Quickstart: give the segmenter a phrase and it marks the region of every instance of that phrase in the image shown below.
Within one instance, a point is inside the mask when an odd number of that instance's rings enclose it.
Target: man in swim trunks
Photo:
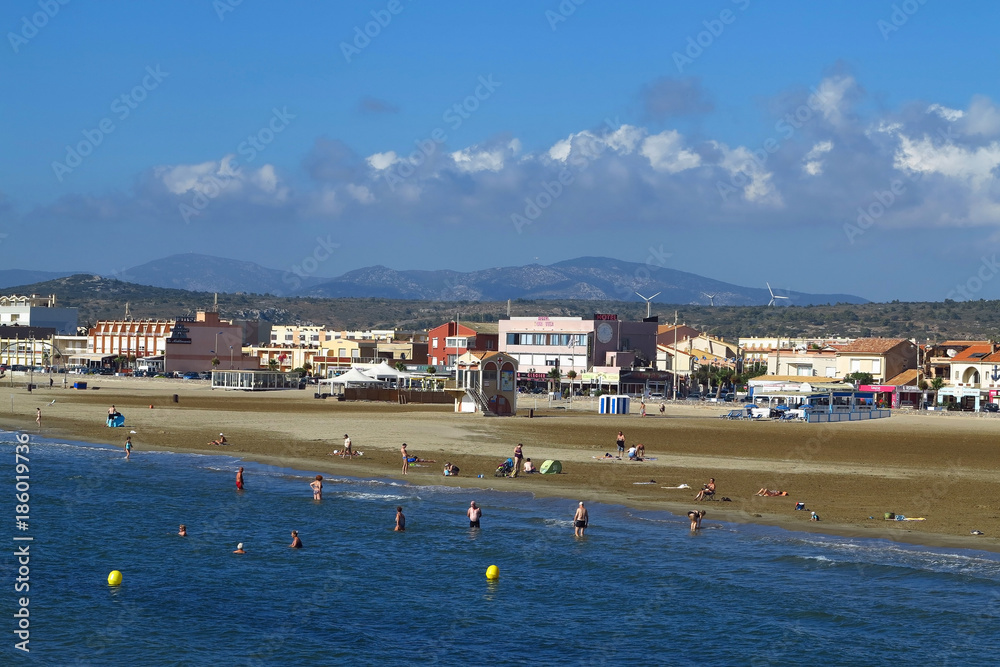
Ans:
[[[405,532],[405,517],[403,514],[403,509],[401,506],[397,506],[396,510],[395,525],[394,531],[399,532]]]
[[[589,514],[581,500],[574,516],[574,532],[575,536],[580,537],[584,536],[585,530],[589,523]]]
[[[296,530],[291,531],[291,535],[293,539],[289,547],[298,549],[303,548],[302,542],[298,536],[298,531]]]
[[[322,475],[316,475],[315,479],[310,484],[313,491],[313,500],[321,500],[322,496]]]
[[[408,446],[404,442],[401,447],[402,465],[402,474],[405,475],[408,473],[409,461],[408,462],[409,455],[406,448]]]
[[[239,490],[244,490],[244,484],[243,467],[239,467],[239,468],[236,474],[236,488]]]
[[[467,515],[470,522],[469,528],[480,528],[480,520],[482,512],[475,501],[471,501],[470,507],[467,511]]]
[[[619,455],[623,455],[625,451],[625,437],[621,431],[619,431],[616,440],[617,447]]]

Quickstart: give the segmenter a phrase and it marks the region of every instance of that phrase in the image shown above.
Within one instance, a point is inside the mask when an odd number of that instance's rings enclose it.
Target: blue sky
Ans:
[[[995,3],[891,2],[794,3],[746,0],[687,3],[534,2],[466,3],[411,0],[342,3],[211,0],[163,3],[12,0],[0,6],[0,75],[5,95],[0,107],[0,263],[3,267],[110,272],[175,253],[201,252],[284,269],[320,255],[315,275],[331,276],[376,263],[402,268],[472,269],[602,255],[689,271],[740,284],[819,292],[850,292],[881,301],[998,298],[993,259],[998,240],[1000,139]]]

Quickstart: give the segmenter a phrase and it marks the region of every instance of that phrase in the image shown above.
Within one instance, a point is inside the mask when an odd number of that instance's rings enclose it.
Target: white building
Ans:
[[[8,296],[0,296],[0,326],[7,325],[12,325],[55,328],[57,334],[70,335],[77,335],[78,308],[56,308],[56,295],[44,297],[32,294],[31,296],[12,295]]]

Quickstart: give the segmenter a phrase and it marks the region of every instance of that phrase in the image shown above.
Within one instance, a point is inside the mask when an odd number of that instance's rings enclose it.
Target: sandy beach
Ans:
[[[666,510],[681,514],[700,505],[710,519],[768,524],[798,530],[882,538],[927,545],[1000,551],[1000,471],[994,451],[1000,432],[1000,418],[986,415],[901,412],[886,420],[843,424],[753,423],[718,419],[727,408],[714,405],[667,405],[664,416],[651,404],[648,416],[600,416],[590,399],[554,405],[538,399],[534,418],[525,418],[535,399],[522,400],[520,417],[504,418],[454,414],[451,407],[315,400],[312,390],[257,393],[214,391],[203,381],[89,376],[87,390],[63,389],[58,375],[55,388],[47,388],[47,378],[35,378],[40,387],[29,394],[21,377],[0,379],[0,429],[121,446],[131,430],[136,458],[145,450],[201,452],[230,455],[322,474],[401,478],[399,447],[405,441],[412,454],[435,462],[409,468],[409,483],[492,488]],[[495,478],[493,473],[519,441],[536,466],[548,458],[561,460],[564,474]],[[644,443],[648,461],[634,462],[594,458],[616,452],[614,438],[621,429],[630,443]],[[697,503],[692,497],[710,476],[717,479],[719,501]],[[363,455],[347,461],[331,453],[340,449],[346,432]],[[108,429],[104,420],[112,403],[126,416],[126,428]],[[762,487],[789,491],[789,497],[762,498],[752,495]],[[442,468],[448,460],[462,469],[459,478],[443,477]],[[884,521],[886,511],[925,521]],[[809,522],[809,511],[795,511],[796,501],[819,514],[821,522]],[[207,444],[223,431],[231,444],[223,447]],[[42,428],[35,425],[35,408],[42,408]],[[670,489],[685,483],[692,489]]]

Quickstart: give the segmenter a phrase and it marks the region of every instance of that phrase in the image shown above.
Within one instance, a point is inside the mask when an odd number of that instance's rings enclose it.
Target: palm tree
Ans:
[[[213,370],[217,368],[219,366],[220,362],[219,358],[216,356],[211,360],[211,364],[213,368]]]
[[[938,393],[941,388],[945,385],[945,380],[940,377],[934,377],[930,383],[930,387],[935,391],[934,402],[935,407],[938,403]]]
[[[558,382],[561,388],[562,385],[562,372],[558,368],[554,368],[545,374],[549,377],[549,391],[555,391],[555,386]]]
[[[566,375],[567,379],[569,379],[571,384],[570,391],[571,397],[574,393],[574,381],[578,376],[575,370],[570,370]]]
[[[395,369],[403,373],[406,369],[406,364],[402,361],[397,361],[395,365],[394,364]]]
[[[726,367],[717,368],[714,374],[714,378],[717,383],[717,389],[716,398],[717,402],[720,397],[723,386],[732,383],[736,375],[735,371],[733,369]]]
[[[271,371],[277,371],[279,367],[278,361],[273,358],[268,361],[268,369]]]

